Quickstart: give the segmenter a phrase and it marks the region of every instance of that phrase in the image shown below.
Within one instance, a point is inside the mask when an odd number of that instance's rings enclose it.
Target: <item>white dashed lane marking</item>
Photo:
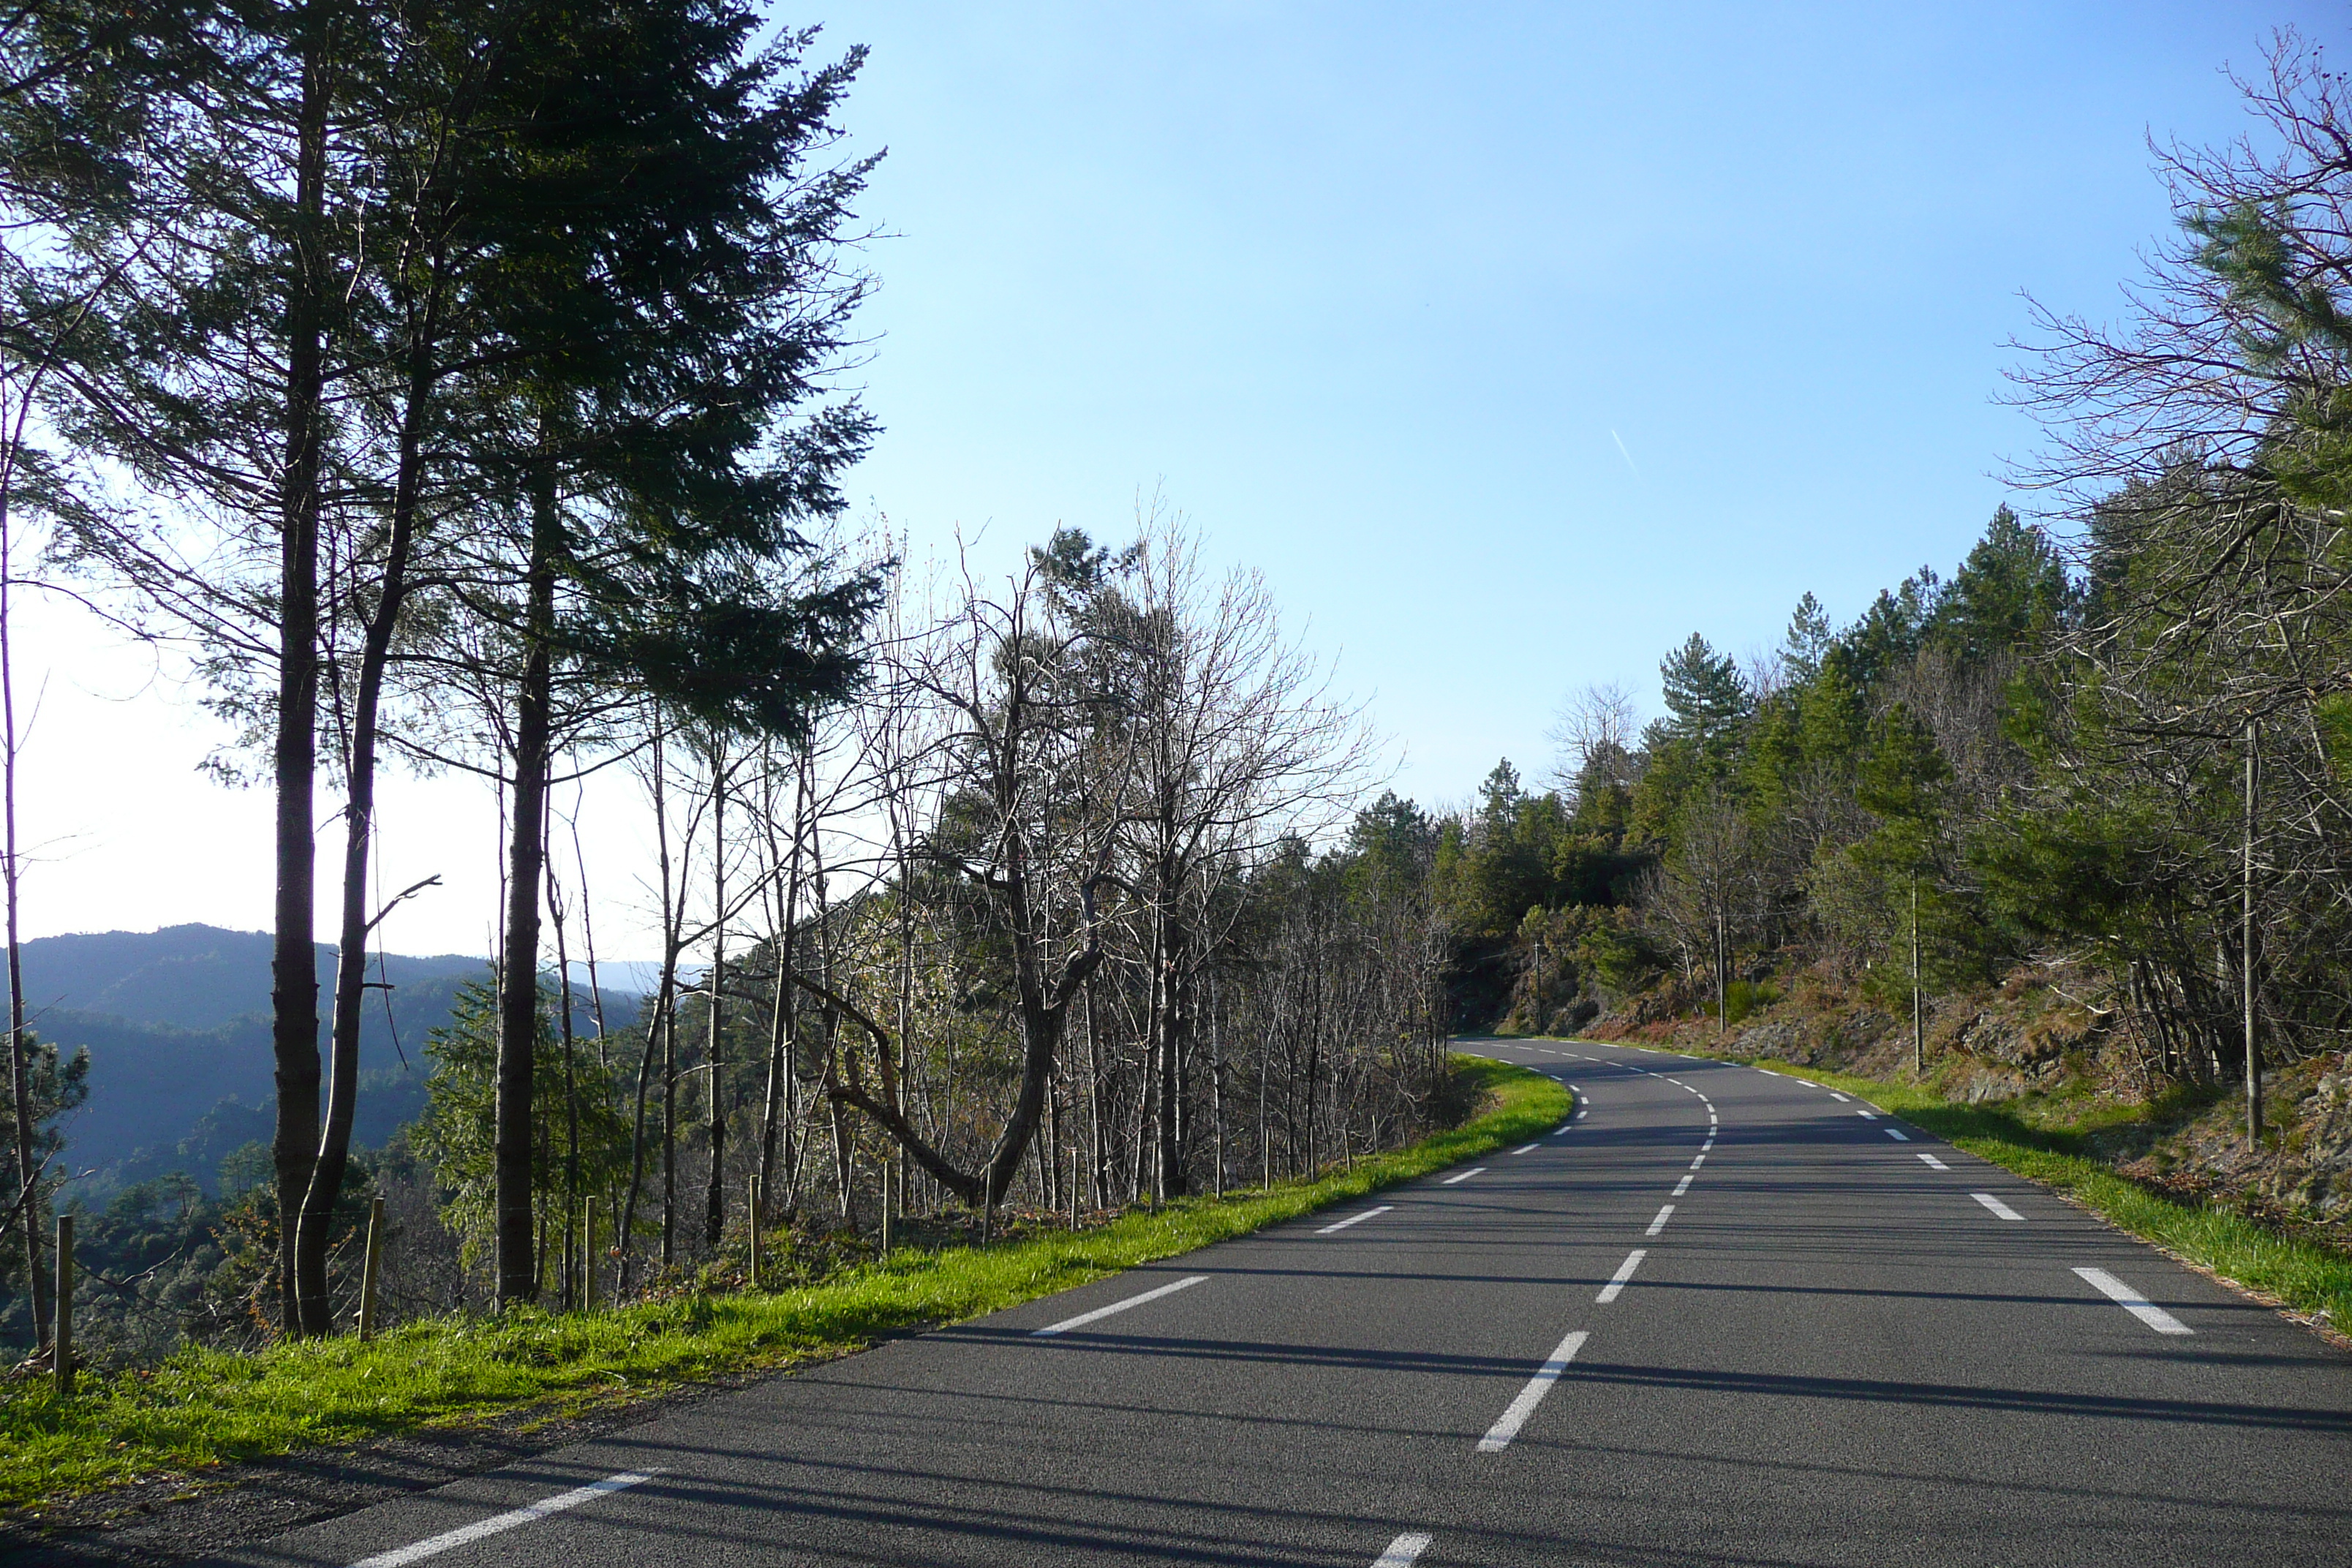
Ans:
[[[1032,1331],[1032,1337],[1055,1336],[1170,1295],[1205,1281],[1209,1276],[1192,1276]]]
[[[1314,1234],[1328,1236],[1392,1210],[1394,1205],[1382,1205],[1319,1228]]]
[[[2194,1331],[2172,1315],[2159,1308],[2111,1273],[2094,1268],[2076,1267],[2072,1271],[2158,1332],[2169,1335],[2189,1335]]]
[[[1979,1192],[1969,1195],[2000,1219],[2007,1221],[2022,1221],[2024,1217],[1990,1194]]]
[[[1410,1568],[1433,1542],[1433,1537],[1428,1533],[1410,1532],[1397,1536],[1374,1563],[1371,1568]]]
[[[1675,1205],[1670,1203],[1664,1205],[1651,1223],[1644,1235],[1655,1237],[1661,1234],[1669,1217],[1675,1211]]]
[[[539,1502],[394,1550],[373,1555],[352,1564],[351,1568],[398,1568],[425,1560],[647,1481],[660,1471],[618,1473],[586,1486],[546,1498]]]
[[[1454,1184],[1484,1173],[1487,1167],[1477,1167],[1444,1179],[1441,1184]]]
[[[1607,1304],[1617,1299],[1646,1255],[1646,1249],[1635,1249],[1629,1256],[1595,1298],[1596,1304]]]
[[[1926,1152],[1920,1152],[1917,1157],[1933,1170],[1940,1172],[1948,1172],[1950,1167],[1933,1154]]]
[[[1585,1330],[1570,1332],[1477,1445],[1477,1451],[1484,1453],[1499,1452],[1507,1447],[1555,1383],[1564,1372],[1589,1336]]]
[[[1890,1138],[1897,1141],[1909,1142],[1908,1135],[1898,1129],[1890,1127],[1884,1130]]]

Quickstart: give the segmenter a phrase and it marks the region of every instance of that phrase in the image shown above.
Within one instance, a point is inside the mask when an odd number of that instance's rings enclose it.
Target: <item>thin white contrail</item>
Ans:
[[[1629,467],[1638,479],[1639,469],[1622,438],[1612,427],[1610,432]]]

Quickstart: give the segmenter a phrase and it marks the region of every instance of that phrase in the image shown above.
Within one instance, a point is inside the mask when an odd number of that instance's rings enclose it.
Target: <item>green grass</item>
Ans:
[[[1155,1213],[1132,1212],[1092,1231],[1040,1233],[990,1247],[900,1253],[803,1289],[682,1298],[589,1315],[519,1311],[498,1318],[415,1321],[364,1345],[351,1338],[284,1343],[252,1354],[190,1348],[154,1369],[86,1379],[73,1398],[58,1400],[45,1383],[19,1384],[0,1396],[0,1507],[19,1509],[146,1476],[474,1419],[526,1407],[553,1415],[636,1397],[699,1379],[842,1354],[893,1331],[969,1319],[1303,1215],[1530,1137],[1564,1119],[1571,1097],[1553,1080],[1500,1062],[1456,1058],[1474,1092],[1491,1107],[1463,1127],[1324,1175],[1213,1199],[1179,1200]]]
[[[1815,1069],[1772,1058],[1731,1058],[1823,1084],[1869,1100],[1965,1151],[2062,1193],[2118,1227],[2305,1315],[2323,1315],[2338,1329],[2352,1329],[2352,1258],[2315,1241],[2290,1234],[2219,1205],[2184,1201],[2126,1178],[2091,1156],[2094,1133],[2115,1125],[2113,1113],[2098,1115],[2077,1126],[2038,1125],[2010,1107],[1955,1104],[1912,1085]]]

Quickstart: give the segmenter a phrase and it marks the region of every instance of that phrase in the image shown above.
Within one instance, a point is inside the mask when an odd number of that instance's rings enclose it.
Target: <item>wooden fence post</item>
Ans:
[[[74,1237],[74,1215],[60,1213],[56,1219],[56,1301],[53,1329],[53,1364],[56,1392],[61,1398],[74,1393],[74,1362],[72,1334],[72,1306],[75,1280]]]
[[[583,1199],[583,1273],[581,1300],[583,1314],[594,1310],[596,1256],[594,1245],[594,1198]]]
[[[362,1342],[373,1340],[376,1325],[376,1306],[383,1224],[383,1200],[379,1196],[372,1199],[363,1261],[358,1332]]]
[[[760,1176],[754,1173],[749,1179],[747,1222],[750,1240],[749,1286],[755,1290],[760,1288],[761,1256],[761,1243],[760,1228],[760,1215],[761,1193]]]

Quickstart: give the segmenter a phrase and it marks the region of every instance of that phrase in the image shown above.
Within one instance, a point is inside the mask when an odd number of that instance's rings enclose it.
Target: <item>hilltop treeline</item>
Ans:
[[[1734,1017],[1807,968],[1853,984],[1907,1023],[1918,1000],[2031,969],[2090,987],[2076,998],[2105,1047],[2126,1052],[2148,1082],[2243,1083],[2251,1018],[2258,1064],[2343,1049],[2352,973],[2345,956],[2352,894],[2352,542],[2344,523],[2352,496],[2352,118],[2342,80],[2290,35],[2244,91],[2263,134],[2216,152],[2172,149],[2161,160],[2180,223],[2114,327],[2046,311],[2017,388],[2053,432],[2046,458],[2022,473],[2057,526],[2028,527],[2005,507],[1948,580],[1923,570],[1840,629],[1806,596],[1776,652],[1743,669],[1696,634],[1662,664],[1664,716],[1634,734],[1622,693],[1586,693],[1563,716],[1570,754],[1559,790],[1530,796],[1507,766],[1446,833],[1437,872],[1462,942],[1453,982],[1465,1016],[1549,1027],[1610,1007],[1630,1021],[1717,1008]]]

